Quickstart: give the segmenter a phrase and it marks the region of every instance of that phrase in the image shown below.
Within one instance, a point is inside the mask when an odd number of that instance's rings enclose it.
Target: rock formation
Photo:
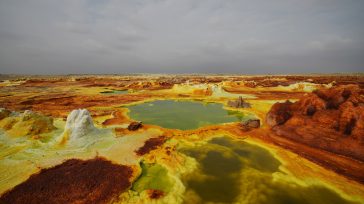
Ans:
[[[277,125],[281,125],[285,123],[292,115],[291,106],[292,103],[291,102],[287,100],[286,102],[282,103],[278,103],[274,104],[270,110],[267,114],[266,119],[267,124],[272,127],[276,126]]]
[[[73,139],[79,138],[84,136],[96,129],[94,126],[92,118],[89,113],[88,110],[84,109],[76,109],[78,110],[74,110],[68,115],[66,124],[64,132],[64,135],[68,136],[68,138],[72,140]]]
[[[241,96],[239,96],[237,100],[233,101],[228,101],[228,106],[236,108],[249,108],[251,107],[250,103],[245,102]]]
[[[273,105],[266,118],[267,123],[277,135],[313,147],[359,160],[364,162],[364,104],[363,89],[355,85],[346,85],[328,89],[318,90],[311,93],[294,103],[287,101],[284,103],[277,103]]]

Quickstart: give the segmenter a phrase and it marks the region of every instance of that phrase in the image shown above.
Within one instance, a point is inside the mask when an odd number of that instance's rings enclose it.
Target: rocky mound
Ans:
[[[355,85],[347,85],[328,89],[318,90],[311,93],[294,103],[287,101],[283,103],[277,103],[273,105],[266,118],[267,123],[277,135],[316,148],[353,158],[364,162],[364,90]]]
[[[1,120],[9,116],[10,116],[11,112],[11,111],[8,110],[3,108],[0,108],[0,120]]]
[[[49,117],[27,110],[23,113],[12,112],[8,110],[4,109],[0,109],[0,127],[11,136],[34,136],[45,133],[49,132],[55,129],[53,125],[53,118]]]
[[[28,180],[2,195],[0,199],[0,203],[10,203],[14,204],[19,203],[77,203],[108,203],[119,196],[123,192],[131,186],[130,179],[132,176],[132,169],[127,166],[113,164],[106,160],[99,158],[83,161],[82,160],[72,159],[50,169],[44,169],[38,174],[32,175]]]

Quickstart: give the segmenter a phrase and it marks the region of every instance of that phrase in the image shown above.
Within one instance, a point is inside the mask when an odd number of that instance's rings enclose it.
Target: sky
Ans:
[[[358,0],[220,0],[0,0],[0,74],[114,74],[137,73],[196,73],[271,74],[364,72],[364,0]]]

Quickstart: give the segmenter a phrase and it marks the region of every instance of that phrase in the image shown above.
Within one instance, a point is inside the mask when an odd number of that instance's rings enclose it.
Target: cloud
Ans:
[[[107,0],[36,0],[32,1],[12,0],[2,0],[0,4],[0,73],[49,74],[90,73],[162,72],[167,73],[192,72],[259,73],[335,72],[342,71],[360,72],[364,65],[364,29],[362,25],[364,14],[361,9],[364,5],[362,1],[316,0],[301,1],[297,0],[259,1],[191,0],[141,0],[129,1]]]
[[[349,38],[345,38],[338,36],[328,36],[320,40],[315,40],[308,43],[308,48],[312,50],[313,51],[321,51],[334,50],[338,50],[347,48],[349,49],[353,46],[353,40]]]

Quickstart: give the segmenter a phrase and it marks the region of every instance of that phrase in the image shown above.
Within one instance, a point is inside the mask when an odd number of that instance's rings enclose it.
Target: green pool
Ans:
[[[156,101],[134,105],[128,107],[130,111],[129,114],[130,118],[140,121],[146,124],[151,124],[160,126],[165,128],[186,130],[191,129],[195,129],[207,125],[234,122],[246,120],[250,118],[254,118],[254,114],[245,114],[241,112],[225,110],[222,104],[210,103],[205,104],[200,102],[190,101],[159,100]]]
[[[200,167],[194,172],[184,176],[184,182],[187,188],[186,190],[185,203],[191,203],[191,201],[198,203],[258,203],[281,204],[329,204],[352,203],[344,199],[337,193],[323,186],[314,186],[304,187],[296,184],[278,180],[274,180],[272,174],[279,171],[280,162],[267,150],[256,145],[253,145],[243,141],[237,141],[227,137],[218,137],[211,140],[203,146],[182,148],[179,151],[190,157],[195,158]]]
[[[104,91],[100,92],[101,94],[108,95],[123,94],[127,94],[128,92],[128,90],[111,90],[109,91]]]

